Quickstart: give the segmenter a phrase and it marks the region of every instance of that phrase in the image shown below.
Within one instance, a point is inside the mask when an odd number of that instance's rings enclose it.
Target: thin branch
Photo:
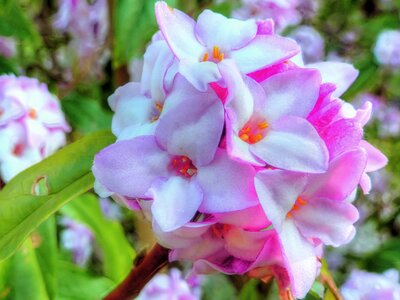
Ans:
[[[144,258],[139,260],[136,265],[122,282],[110,293],[103,300],[128,300],[132,299],[138,295],[142,289],[160,269],[164,267],[168,262],[168,258],[169,250],[163,247],[158,244],[156,244],[151,250]]]

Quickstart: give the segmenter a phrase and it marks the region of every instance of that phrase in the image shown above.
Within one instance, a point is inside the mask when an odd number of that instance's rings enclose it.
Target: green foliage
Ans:
[[[155,0],[138,1],[124,0],[120,0],[116,2],[114,14],[114,33],[115,37],[114,46],[113,61],[114,67],[119,67],[120,65],[127,64],[133,56],[143,53],[146,43],[150,40],[152,35],[157,31],[157,26],[154,11]],[[168,0],[166,1],[170,6],[175,6],[176,0]]]
[[[111,122],[112,116],[110,112],[103,109],[97,100],[92,99],[77,92],[74,92],[62,99],[61,104],[64,111],[70,124],[75,128],[75,130],[81,134],[86,134],[101,130],[109,129],[111,126]]]
[[[400,270],[400,239],[390,239],[383,244],[380,248],[367,256],[362,262],[363,268],[370,271],[380,273],[392,268]]]
[[[56,211],[69,201],[92,188],[94,180],[91,171],[92,162],[95,154],[115,140],[110,132],[100,132],[89,135],[74,143],[69,145],[45,160],[21,173],[8,183],[0,193],[0,260],[4,260],[12,254],[31,232]],[[37,193],[38,182],[46,184],[46,191]]]
[[[220,274],[216,274],[214,275],[210,275],[205,278],[205,282],[202,289],[203,293],[202,300],[216,300],[214,299],[223,300],[229,300],[236,299],[236,292],[234,287],[227,277]]]
[[[75,199],[62,208],[62,213],[77,221],[86,225],[94,235],[96,241],[100,246],[103,253],[103,264],[104,274],[111,279],[117,282],[122,280],[129,272],[133,263],[134,255],[135,255],[134,251],[125,237],[122,226],[116,221],[109,220],[102,213],[97,197],[92,194],[85,194]]]

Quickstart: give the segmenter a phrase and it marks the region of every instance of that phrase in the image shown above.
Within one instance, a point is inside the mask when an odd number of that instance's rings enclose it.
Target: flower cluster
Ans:
[[[154,277],[144,288],[136,299],[137,300],[150,300],[154,299],[165,300],[175,299],[190,300],[197,300],[201,299],[201,293],[200,278],[194,275],[190,277],[186,280],[182,278],[181,272],[177,269],[171,269],[169,274],[159,274]]]
[[[380,33],[377,39],[376,44],[374,50],[374,54],[379,64],[390,67],[391,68],[396,69],[400,68],[400,30],[387,30]]]
[[[0,78],[0,170],[3,181],[7,182],[18,173],[53,153],[59,148],[65,144],[66,140],[65,132],[69,131],[69,127],[65,120],[60,108],[58,100],[49,92],[46,85],[38,82],[37,80],[25,77],[16,77],[12,75],[2,75]]]
[[[62,32],[68,33],[71,37],[69,47],[70,52],[75,54],[79,64],[73,63],[75,65],[79,65],[80,70],[85,70],[88,74],[97,73],[92,70],[98,68],[104,54],[105,47],[109,25],[108,18],[108,8],[106,0],[83,1],[71,0],[59,0],[59,9],[55,17],[54,27]]]
[[[169,7],[163,2],[156,2],[156,16],[160,29],[145,53],[141,82],[133,82],[119,88],[108,100],[115,114],[111,128],[119,140],[96,155],[93,170],[97,181],[96,190],[103,197],[111,195],[132,209],[142,210],[152,222],[153,229],[160,244],[170,249],[170,260],[186,260],[193,263],[193,270],[199,274],[219,271],[229,274],[245,274],[264,279],[276,277],[281,291],[290,289],[295,297],[304,297],[318,274],[323,245],[339,246],[351,240],[355,232],[353,224],[358,218],[358,211],[350,202],[359,184],[366,194],[370,189],[369,173],[386,165],[386,156],[363,139],[363,127],[372,115],[370,102],[357,110],[339,98],[357,76],[357,72],[352,66],[342,63],[320,63],[304,66],[299,56],[300,48],[293,40],[273,34],[273,20],[234,20],[206,10],[195,21],[181,11]]]
[[[341,288],[344,299],[349,300],[382,300],[386,299],[395,300],[400,300],[400,295],[399,272],[391,268],[382,274],[370,273],[365,271],[353,270],[348,279]]]

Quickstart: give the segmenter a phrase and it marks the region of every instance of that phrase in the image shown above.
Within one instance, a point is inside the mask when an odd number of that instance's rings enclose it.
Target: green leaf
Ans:
[[[228,300],[237,299],[236,294],[236,290],[232,284],[225,275],[221,274],[211,275],[207,276],[204,283],[202,288],[203,294],[202,299],[207,300],[216,300],[214,299],[223,300]]]
[[[57,295],[55,299],[60,300],[96,300],[100,299],[113,287],[114,283],[110,279],[103,277],[94,277],[87,274],[76,266],[70,263],[60,261],[57,270],[58,275],[57,280]]]
[[[93,233],[95,238],[103,252],[103,262],[104,274],[115,281],[118,282],[124,278],[129,272],[131,270],[135,253],[126,238],[122,227],[117,221],[111,220],[105,217],[101,210],[97,197],[92,194],[85,194],[73,200],[69,204],[62,208],[61,212],[66,215],[85,224]]]
[[[239,296],[239,300],[260,300],[261,298],[258,292],[257,287],[259,281],[254,279],[252,279],[244,285],[240,292]]]
[[[28,239],[24,243],[20,250],[11,258],[7,261],[0,264],[1,268],[6,264],[7,268],[4,275],[5,275],[6,284],[3,293],[7,294],[6,299],[21,300],[45,300],[50,299],[47,293],[45,284],[35,252],[32,246],[32,242]]]
[[[125,0],[116,1],[114,16],[114,49],[113,58],[114,68],[128,63],[135,54],[137,55],[142,53],[145,47],[146,43],[150,41],[151,37],[158,29],[156,22],[154,11],[154,7],[156,0],[137,1]],[[176,0],[168,0],[166,1],[170,6],[175,6]]]
[[[41,38],[35,27],[34,23],[25,15],[22,9],[18,6],[17,1],[13,0],[0,0],[0,35],[9,36],[13,36],[19,39],[23,40],[27,39],[36,44],[40,42]]]
[[[37,231],[32,234],[32,239],[39,245],[35,250],[37,258],[42,274],[46,287],[47,293],[50,299],[54,299],[55,298],[57,267],[58,254],[57,239],[56,224],[55,217],[53,216],[46,221],[40,225]]]
[[[9,182],[0,193],[0,261],[5,259],[14,253],[28,235],[50,216],[68,202],[92,188],[94,180],[91,170],[94,155],[115,140],[114,136],[109,132],[100,132],[89,135],[74,143],[67,146],[48,158],[21,173]],[[46,193],[36,191],[40,182],[48,187]]]
[[[400,270],[400,239],[392,239],[387,241],[377,250],[367,256],[363,262],[363,266],[366,270],[381,273],[387,270],[392,268]]]
[[[83,134],[87,134],[93,132],[110,128],[111,127],[112,113],[104,110],[98,102],[88,97],[75,92],[62,99],[61,104],[64,111],[70,124],[78,131]]]

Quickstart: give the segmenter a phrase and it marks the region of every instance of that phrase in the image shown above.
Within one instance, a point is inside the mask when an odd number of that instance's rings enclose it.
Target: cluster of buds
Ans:
[[[281,291],[302,298],[308,292],[318,273],[324,245],[339,246],[351,240],[355,233],[354,223],[358,218],[358,211],[351,203],[359,184],[366,194],[370,189],[369,173],[386,165],[386,156],[363,139],[363,127],[371,116],[371,104],[367,103],[359,110],[339,98],[357,76],[357,71],[350,65],[342,63],[318,63],[305,66],[299,54],[301,50],[295,41],[275,34],[272,20],[234,20],[206,10],[196,20],[162,2],[156,2],[156,16],[160,29],[155,35],[144,56],[144,66],[141,81],[121,86],[108,100],[115,113],[111,127],[118,141],[96,155],[93,167],[97,192],[103,197],[111,196],[132,209],[141,210],[151,222],[159,243],[170,250],[170,261],[181,260],[193,262],[193,272],[203,274],[218,271],[228,274],[245,274],[266,280],[275,277]]]
[[[16,77],[13,75],[2,75],[0,78],[0,167],[1,177],[3,181],[7,182],[18,173],[53,153],[66,143],[66,132],[70,130],[59,105],[58,99],[49,92],[46,85],[37,81],[38,80],[25,77]]]

